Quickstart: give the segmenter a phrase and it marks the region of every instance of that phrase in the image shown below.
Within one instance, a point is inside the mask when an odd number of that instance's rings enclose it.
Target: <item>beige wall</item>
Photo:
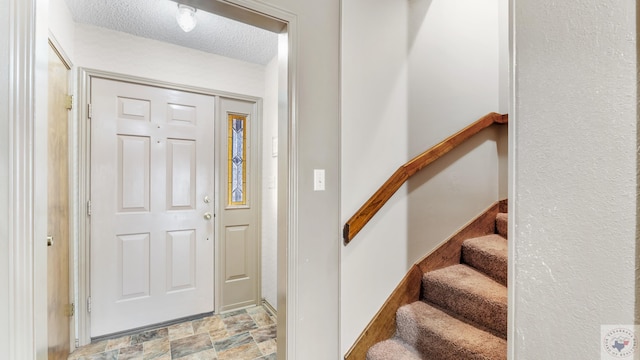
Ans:
[[[295,245],[289,248],[288,258],[296,262],[296,266],[290,269],[289,279],[297,288],[296,294],[289,294],[285,304],[278,298],[279,320],[282,314],[281,308],[293,309],[289,315],[288,338],[296,340],[289,352],[289,359],[327,360],[339,358],[339,256],[340,252],[339,193],[340,132],[339,115],[339,0],[308,1],[290,0],[267,0],[265,2],[296,14],[297,27],[295,31],[296,79],[294,94],[297,104],[292,132],[296,140],[293,145],[297,148],[297,158],[292,159],[290,165],[296,170],[290,178],[296,191],[294,213],[297,222],[294,232]],[[313,169],[326,169],[326,192],[313,191]],[[280,132],[279,139],[281,144],[287,137]],[[279,173],[279,183],[282,178]]]
[[[408,95],[409,87],[407,54],[409,45],[407,21],[409,8],[408,3],[391,0],[352,0],[342,2],[342,87],[341,220],[343,225],[353,214],[401,164],[408,160]],[[341,271],[341,355],[347,351],[407,270],[408,231],[407,226],[407,187],[404,186],[348,246],[342,246]]]
[[[637,4],[633,1],[603,0],[528,1],[514,0],[514,94],[512,110],[514,120],[510,125],[511,187],[509,297],[511,359],[599,359],[601,352],[601,324],[637,324],[637,145]]]

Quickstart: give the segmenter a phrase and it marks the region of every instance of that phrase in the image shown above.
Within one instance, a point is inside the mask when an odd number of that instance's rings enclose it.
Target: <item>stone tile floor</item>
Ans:
[[[77,349],[67,358],[71,360],[199,360],[276,360],[276,318],[261,306],[224,314],[211,316],[118,338],[96,342]]]

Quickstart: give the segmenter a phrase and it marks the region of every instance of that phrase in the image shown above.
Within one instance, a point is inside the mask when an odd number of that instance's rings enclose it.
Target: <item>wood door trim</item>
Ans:
[[[59,101],[60,95],[68,95],[70,87],[69,62],[65,60],[61,50],[54,43],[50,38],[49,43],[49,94],[48,125],[56,124],[53,128],[48,126],[48,148],[47,167],[57,173],[55,177],[48,173],[49,187],[54,186],[54,191],[48,193],[47,200],[48,236],[55,236],[52,247],[47,250],[48,280],[55,279],[56,288],[61,289],[67,288],[66,300],[61,298],[66,295],[58,294],[51,298],[51,288],[48,281],[47,292],[48,308],[54,303],[57,310],[57,316],[49,310],[48,316],[50,321],[48,324],[56,323],[57,333],[68,329],[67,338],[69,343],[61,347],[60,340],[66,340],[48,332],[49,348],[49,355],[55,358],[66,357],[75,347],[75,333],[72,318],[67,318],[71,314],[66,313],[74,302],[73,271],[73,263],[71,254],[73,254],[72,199],[71,193],[73,173],[71,163],[71,128],[69,124],[70,114]],[[66,280],[60,278],[57,274],[56,268],[53,264],[61,265],[67,263]],[[51,212],[52,203],[56,213],[62,214],[62,222],[52,221]],[[66,83],[63,90],[56,86],[53,93],[51,87],[52,79],[56,79],[55,83]],[[56,69],[52,72],[51,66],[53,57],[57,57],[62,67],[55,65]],[[51,103],[52,99],[58,100],[52,114]],[[55,170],[60,169],[66,170],[66,175]],[[54,160],[52,164],[52,154],[57,153]],[[68,321],[61,329],[59,326]],[[65,148],[65,152],[60,152],[61,148]],[[52,143],[52,138],[59,139]],[[66,190],[61,189],[66,185]]]

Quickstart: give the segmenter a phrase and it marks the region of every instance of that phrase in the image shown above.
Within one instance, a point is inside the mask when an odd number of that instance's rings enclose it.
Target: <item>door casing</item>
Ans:
[[[221,97],[256,103],[256,111],[255,115],[258,125],[262,121],[262,99],[257,97],[160,81],[144,78],[85,68],[79,68],[78,106],[79,110],[78,132],[79,200],[79,204],[87,204],[90,200],[90,151],[91,147],[90,138],[90,120],[88,116],[91,85],[91,78],[102,78],[117,81],[128,82],[164,88],[198,93],[215,97],[215,103],[216,115],[220,106]],[[86,211],[81,210],[79,215],[78,268],[78,302],[77,306],[78,326],[77,332],[80,346],[89,344],[91,340],[90,327],[90,315],[87,311],[87,300],[90,295],[90,218],[88,214],[90,210],[87,205]],[[214,216],[214,267],[215,271],[214,280],[214,306],[216,312],[220,312],[221,297],[221,282],[219,277],[222,273],[220,266],[220,216]],[[215,170],[214,179],[214,214],[219,214],[225,198],[221,184],[226,179],[220,179],[220,172]],[[214,125],[215,142],[220,145],[219,136],[226,136],[223,122],[215,118]],[[225,165],[220,163],[220,156],[214,156],[214,168]],[[261,187],[257,185],[256,199],[261,199]],[[261,125],[254,129],[257,133],[257,138],[261,139]],[[261,143],[256,144],[260,150]],[[259,223],[257,233],[260,234]]]

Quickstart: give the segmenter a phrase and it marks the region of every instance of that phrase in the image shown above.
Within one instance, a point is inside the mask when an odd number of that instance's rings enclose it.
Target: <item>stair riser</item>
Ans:
[[[508,231],[508,215],[505,213],[499,213],[496,218],[496,232],[502,236],[506,239],[508,239],[507,235]]]
[[[469,247],[463,245],[462,254],[462,262],[467,264],[492,278],[502,285],[507,286],[507,275],[508,263],[506,258],[499,257],[469,246]]]

